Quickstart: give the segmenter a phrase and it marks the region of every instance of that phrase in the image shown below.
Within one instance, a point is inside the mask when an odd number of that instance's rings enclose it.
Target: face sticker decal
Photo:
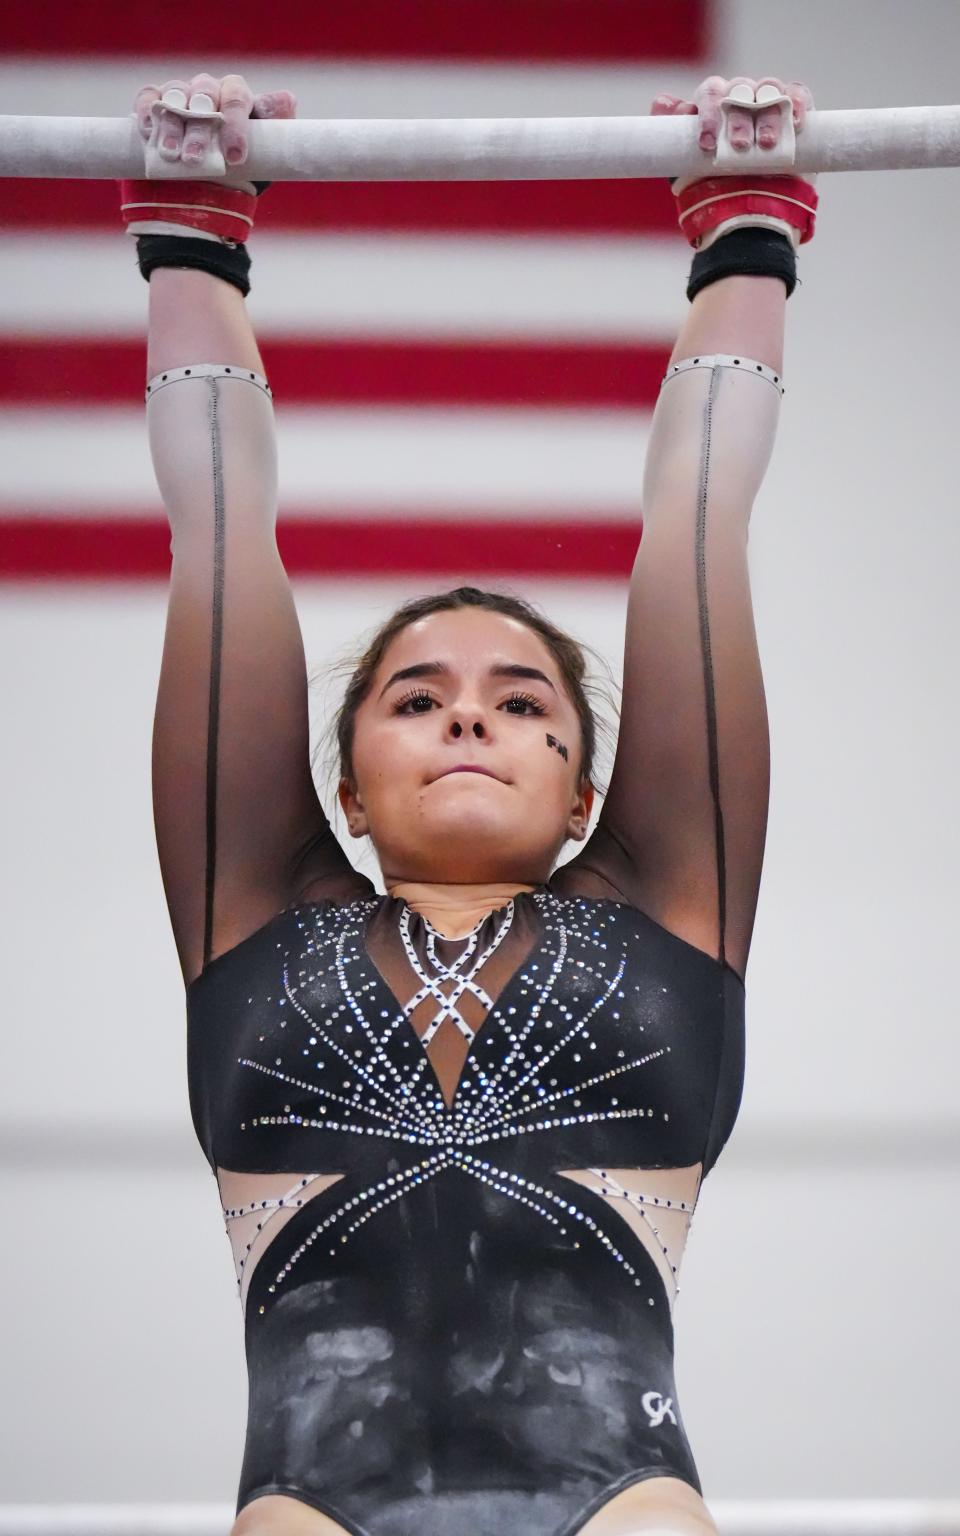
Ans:
[[[568,750],[566,746],[560,742],[548,732],[546,735],[546,744],[557,751],[566,762],[568,759]]]

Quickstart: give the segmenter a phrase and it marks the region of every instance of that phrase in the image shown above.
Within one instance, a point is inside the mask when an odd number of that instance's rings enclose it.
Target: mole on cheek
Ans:
[[[549,747],[555,749],[565,761],[568,761],[568,750],[566,746],[549,733],[546,733],[546,742]]]

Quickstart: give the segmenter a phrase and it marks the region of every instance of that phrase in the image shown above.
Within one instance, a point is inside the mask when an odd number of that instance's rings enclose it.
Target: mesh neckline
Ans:
[[[411,920],[419,920],[432,936],[445,943],[461,943],[470,939],[477,935],[484,925],[508,910],[511,902],[515,902],[521,897],[532,897],[549,890],[546,882],[538,884],[533,890],[521,890],[501,905],[486,912],[468,932],[454,936],[448,936],[435,927],[429,918],[400,897],[393,897],[386,893],[385,900],[397,902],[401,909],[400,918],[409,913]]]

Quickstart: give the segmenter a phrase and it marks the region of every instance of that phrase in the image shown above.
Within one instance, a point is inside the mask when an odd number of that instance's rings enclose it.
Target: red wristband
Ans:
[[[799,177],[786,175],[710,177],[694,181],[675,194],[681,229],[692,246],[696,247],[700,238],[726,220],[745,214],[764,215],[784,221],[800,233],[799,244],[806,243],[814,234],[818,196],[812,184]]]
[[[187,229],[199,230],[236,243],[245,243],[253,226],[258,199],[255,194],[207,181],[122,180],[120,184],[122,221],[127,227],[159,221],[180,225]],[[131,228],[132,233],[145,232]]]

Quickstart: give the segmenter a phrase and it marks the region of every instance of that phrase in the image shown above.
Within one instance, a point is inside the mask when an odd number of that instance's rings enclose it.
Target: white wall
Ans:
[[[957,1494],[958,1014],[955,997],[957,818],[956,572],[960,569],[954,423],[960,172],[943,171],[823,176],[818,237],[800,253],[803,283],[789,304],[786,385],[778,447],[751,524],[752,578],[772,731],[773,787],[766,865],[748,980],[748,1075],[740,1124],[702,1196],[686,1257],[677,1316],[680,1399],[708,1497]],[[186,1101],[183,997],[152,844],[148,744],[165,597],[159,587],[80,589],[40,585],[2,590],[0,645],[5,736],[0,801],[5,871],[0,963],[6,989],[0,1135],[4,1253],[0,1273],[4,1390],[0,1404],[0,1498],[12,1500],[232,1499],[238,1474],[246,1403],[240,1313],[214,1185],[192,1136]],[[804,5],[734,0],[713,68],[807,79],[821,108],[960,101],[960,7],[951,0],[805,0]],[[374,583],[349,597],[333,582],[295,584],[309,660],[316,665],[409,593],[410,586]],[[523,583],[522,589],[620,665],[625,590],[620,587]],[[597,110],[565,98],[554,111]]]

